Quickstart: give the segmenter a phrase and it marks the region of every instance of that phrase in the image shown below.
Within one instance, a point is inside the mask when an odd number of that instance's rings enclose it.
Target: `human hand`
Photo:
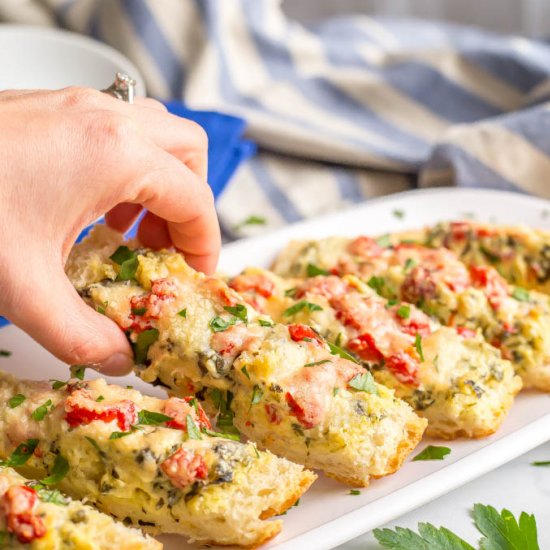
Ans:
[[[0,231],[3,240],[0,249],[0,313],[25,331],[52,353],[67,363],[90,365],[106,374],[125,374],[133,364],[131,349],[122,331],[109,319],[86,306],[67,279],[64,268],[68,253],[82,229],[105,213],[108,225],[120,231],[127,231],[144,207],[148,210],[139,227],[138,236],[144,245],[154,248],[174,246],[183,252],[189,265],[208,273],[215,269],[220,247],[220,234],[211,191],[206,182],[207,140],[204,130],[194,123],[169,114],[161,103],[146,98],[130,105],[97,91],[83,88],[68,88],[60,91],[6,91],[0,93]]]

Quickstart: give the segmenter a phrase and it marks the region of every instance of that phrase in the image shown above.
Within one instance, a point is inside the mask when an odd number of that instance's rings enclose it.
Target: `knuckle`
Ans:
[[[133,121],[129,118],[114,112],[113,111],[96,111],[87,115],[84,127],[88,141],[95,145],[95,147],[104,150],[115,150],[119,151],[124,144],[128,142],[135,130]]]
[[[187,121],[188,130],[193,136],[193,140],[201,150],[207,150],[208,146],[208,136],[206,132],[202,126],[195,122],[191,120]]]
[[[64,108],[86,107],[90,107],[98,105],[102,98],[102,94],[97,90],[89,88],[77,86],[71,86],[60,91]]]

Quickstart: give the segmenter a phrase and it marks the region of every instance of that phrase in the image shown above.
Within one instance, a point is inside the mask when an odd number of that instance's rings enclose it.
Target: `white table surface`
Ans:
[[[534,514],[537,521],[540,549],[550,549],[550,467],[535,467],[530,464],[534,461],[550,460],[550,442],[549,442],[489,473],[411,512],[404,515],[384,526],[391,528],[397,526],[406,527],[416,530],[418,522],[428,522],[438,526],[446,526],[475,547],[480,535],[473,525],[469,513],[475,503],[490,504],[500,510],[506,508],[512,511],[516,516],[523,511]],[[381,549],[371,532],[338,547],[339,550],[377,550]]]

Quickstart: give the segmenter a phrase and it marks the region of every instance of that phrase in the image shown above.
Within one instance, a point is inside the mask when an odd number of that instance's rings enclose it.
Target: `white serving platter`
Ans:
[[[348,487],[321,476],[300,502],[285,515],[283,532],[263,548],[282,550],[319,550],[330,549],[391,520],[501,465],[550,439],[550,399],[548,395],[531,392],[519,396],[510,414],[497,434],[482,440],[460,440],[448,443],[426,439],[413,455],[427,444],[443,444],[451,447],[452,453],[443,461],[408,462],[394,475],[375,481],[358,496],[350,495]],[[378,234],[413,228],[443,220],[468,218],[496,223],[521,224],[550,229],[550,202],[524,195],[484,190],[454,189],[440,189],[409,192],[374,200],[343,212],[290,226],[256,238],[239,241],[224,247],[219,270],[229,273],[236,273],[248,265],[268,266],[278,251],[291,239],[334,235]],[[9,326],[0,330],[0,348],[12,351],[11,357],[0,359],[0,367],[19,376],[38,379],[60,378],[67,368],[15,327]],[[147,393],[161,396],[162,392],[145,384],[133,376],[110,380],[123,385],[130,384]],[[186,543],[180,536],[160,536],[167,550],[200,548]],[[403,212],[402,218],[394,214],[395,210]]]

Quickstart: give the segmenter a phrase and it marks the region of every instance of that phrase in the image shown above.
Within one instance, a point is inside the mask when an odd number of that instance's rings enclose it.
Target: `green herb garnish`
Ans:
[[[540,467],[541,466],[550,466],[550,460],[548,461],[536,461],[531,463],[531,465]]]
[[[358,364],[359,362],[354,356],[343,349],[337,345],[329,342],[327,342],[329,348],[332,355],[336,355],[348,360],[353,361],[353,362]]]
[[[51,474],[40,482],[45,485],[55,485],[59,483],[67,474],[69,470],[69,464],[67,460],[61,455],[57,455],[55,459]]]
[[[223,319],[222,317],[216,316],[210,321],[209,325],[211,329],[214,333],[221,332],[227,330],[231,326],[235,324],[236,320],[235,318],[228,320]]]
[[[135,357],[135,362],[138,364],[145,364],[148,354],[149,348],[158,340],[159,332],[156,328],[152,328],[138,333],[136,342],[132,344],[133,349]]]
[[[168,416],[164,414],[152,411],[144,410],[140,410],[138,413],[138,424],[143,425],[158,425],[163,424],[172,420],[172,417]]]
[[[70,500],[64,496],[61,492],[56,489],[50,489],[44,486],[42,482],[30,482],[25,485],[33,488],[37,492],[38,496],[42,502],[46,503],[50,503],[62,506],[66,506],[69,504]]]
[[[17,407],[23,403],[26,399],[26,397],[22,394],[17,394],[8,400],[8,406],[12,409],[16,408]]]
[[[413,461],[443,460],[445,457],[451,453],[451,449],[447,447],[441,446],[434,446],[430,445],[413,458]]]
[[[399,219],[403,219],[405,216],[405,211],[401,209],[394,209],[392,212],[393,216]]]
[[[85,373],[86,367],[87,366],[81,365],[72,365],[70,368],[70,373],[72,378],[76,378],[83,381]]]
[[[10,357],[12,354],[12,352],[7,350],[0,349],[0,357]]]
[[[50,379],[50,382],[52,382],[52,389],[57,390],[61,389],[62,388],[67,385],[67,382],[58,380]]]
[[[375,240],[378,245],[383,248],[387,248],[387,247],[391,246],[391,238],[389,234],[386,234],[379,237]]]
[[[524,512],[519,517],[519,522],[510,511],[503,509],[500,513],[493,507],[475,503],[472,515],[475,526],[483,536],[479,543],[479,550],[540,550],[535,517]],[[446,528],[442,527],[438,528],[428,523],[418,523],[418,534],[410,529],[398,527],[394,530],[388,529],[374,529],[374,536],[382,547],[392,550],[476,550],[471,545]]]
[[[96,400],[96,402],[101,402],[105,400],[104,396],[102,395],[100,395]]]
[[[383,277],[373,276],[367,281],[367,285],[373,289],[380,295],[382,294],[382,291],[385,285],[385,280]]]
[[[44,419],[47,414],[53,409],[52,401],[49,399],[37,408],[31,413],[31,417],[36,421],[40,421]]]
[[[403,270],[404,273],[408,273],[415,265],[415,261],[411,258],[407,258],[404,265]]]
[[[18,467],[24,465],[32,455],[38,445],[39,441],[38,439],[29,439],[19,445],[8,458],[7,460],[0,461],[1,466],[14,467]]]
[[[361,494],[361,491],[357,489],[350,489],[349,494],[352,495],[357,496]]]
[[[328,363],[332,362],[328,359],[323,359],[325,360],[322,360],[310,363],[305,364],[304,367],[313,367],[327,363]]]
[[[207,435],[211,437],[216,437],[228,439],[235,441],[240,441],[240,435],[236,434],[226,433],[213,431],[205,428],[204,427],[201,431]]]
[[[264,393],[262,389],[257,385],[255,385],[253,389],[253,391],[251,399],[251,405],[253,405],[258,404],[261,400],[262,398]]]
[[[252,225],[265,225],[267,222],[265,218],[261,216],[253,215],[248,216],[246,219],[234,226],[234,229],[237,230],[245,226]]]
[[[191,415],[187,414],[186,417],[186,422],[187,434],[190,439],[198,439],[198,440],[202,439],[200,433],[200,432],[193,419]]]
[[[120,439],[129,435],[135,432],[137,430],[136,429],[133,425],[130,429],[130,430],[122,432],[123,431],[113,432],[109,435],[109,440],[115,440]]]
[[[246,306],[240,304],[235,305],[237,306],[225,306],[224,309],[235,317],[244,322],[245,324],[248,323],[247,310]]]
[[[323,308],[317,304],[313,303],[303,300],[302,300],[291,306],[283,312],[283,316],[287,317],[296,315],[296,314],[305,309],[309,310],[310,312],[317,311],[321,311]]]
[[[184,318],[187,318],[187,308],[184,308],[178,312],[178,315]]]
[[[120,266],[119,272],[116,279],[117,281],[134,280],[138,265],[138,257],[135,251],[131,251],[127,246],[120,246],[113,254],[110,258],[112,261]]]
[[[515,287],[512,293],[512,297],[521,302],[528,302],[530,299],[530,295],[529,293],[525,288]]]
[[[408,319],[410,316],[410,306],[408,305],[402,305],[397,309],[397,314],[400,318],[404,319]]]
[[[86,436],[85,437],[92,446],[93,446],[102,456],[103,452],[99,446],[99,445],[97,442],[97,441],[90,437]]]
[[[319,276],[319,275],[326,276],[330,275],[330,272],[327,270],[310,263],[309,262],[306,269],[307,275],[308,277],[312,277]]]
[[[295,294],[296,294],[297,288],[295,287],[288,289],[284,292],[285,297],[290,297],[294,298]]]
[[[241,368],[241,372],[246,376],[246,378],[250,380],[250,376],[245,365]]]
[[[131,311],[132,314],[140,316],[145,314],[147,312],[147,308],[146,307],[142,307],[140,308],[132,308]]]
[[[370,372],[364,372],[366,373],[358,374],[355,376],[348,382],[348,386],[357,390],[376,395],[378,394],[377,386]]]
[[[258,324],[259,322],[260,326],[267,327],[272,327],[274,326],[273,322],[266,320],[262,319],[258,319]]]
[[[422,339],[421,335],[417,333],[415,339],[415,347],[417,351],[422,362],[425,360],[424,357],[422,345]]]

